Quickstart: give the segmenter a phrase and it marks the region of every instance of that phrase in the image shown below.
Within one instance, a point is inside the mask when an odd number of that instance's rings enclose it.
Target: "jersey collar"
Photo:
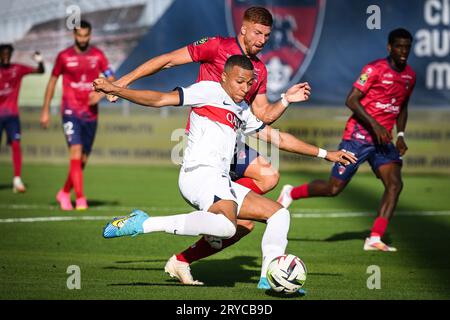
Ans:
[[[408,64],[406,64],[404,69],[401,71],[399,71],[393,68],[390,62],[391,60],[391,59],[388,55],[386,58],[386,62],[391,70],[397,73],[398,74],[400,74],[406,70]]]

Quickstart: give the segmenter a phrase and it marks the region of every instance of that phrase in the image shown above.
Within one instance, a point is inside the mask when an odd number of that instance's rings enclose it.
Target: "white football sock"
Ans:
[[[156,232],[161,231],[178,235],[188,235],[192,236],[205,235],[209,235],[222,238],[230,238],[236,233],[236,227],[230,220],[223,215],[204,211],[195,211],[188,214],[181,214],[169,216],[155,217],[149,217],[143,224],[144,233]]]
[[[266,277],[268,265],[273,259],[279,256],[284,254],[288,243],[287,236],[289,230],[290,220],[290,215],[288,209],[282,208],[272,215],[267,221],[267,225],[262,240],[262,252],[263,258],[261,272],[261,277]]]

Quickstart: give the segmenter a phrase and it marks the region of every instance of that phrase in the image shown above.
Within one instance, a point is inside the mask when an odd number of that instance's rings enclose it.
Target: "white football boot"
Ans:
[[[392,252],[396,252],[397,250],[396,248],[392,247],[389,246],[382,242],[380,238],[378,237],[371,237],[365,239],[364,248],[365,251],[377,251]]]
[[[182,284],[191,285],[204,285],[204,283],[197,280],[194,280],[192,275],[190,271],[190,267],[188,263],[177,260],[176,256],[174,254],[168,261],[165,266],[164,271],[170,275],[170,277],[174,277],[178,279]]]
[[[24,193],[26,190],[26,188],[24,184],[21,179],[21,177],[15,176],[13,180],[13,192],[16,193]]]
[[[293,200],[291,196],[291,192],[293,188],[293,186],[291,185],[284,185],[279,196],[277,200],[277,202],[281,204],[283,207],[288,208],[291,204]]]

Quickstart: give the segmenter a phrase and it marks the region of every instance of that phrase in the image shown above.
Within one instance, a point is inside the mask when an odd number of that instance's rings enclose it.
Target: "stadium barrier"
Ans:
[[[114,110],[101,108],[96,139],[90,161],[93,164],[151,165],[170,165],[175,166],[181,161],[183,144],[185,143],[184,127],[187,119],[187,110],[172,109],[164,113],[157,111],[137,108],[132,106],[129,114],[125,116],[118,109]],[[450,112],[442,109],[432,110],[424,110],[410,109],[406,134],[406,139],[409,149],[404,159],[404,168],[406,172],[443,173],[450,173],[450,128],[448,124],[450,120]],[[350,113],[346,107],[337,108],[309,107],[292,107],[272,126],[294,135],[303,140],[328,149],[337,149],[345,123]],[[22,112],[22,143],[24,163],[45,163],[66,164],[68,155],[59,115],[53,115],[50,128],[46,130],[41,129],[39,123],[39,113],[35,110],[28,112]],[[260,148],[260,152],[268,156],[274,155],[273,164],[283,170],[300,170],[329,171],[331,164],[319,159],[296,155],[268,148],[264,143],[256,143],[254,139],[249,140],[250,145]],[[10,149],[5,147],[5,134],[0,152],[0,163],[10,162]],[[370,170],[369,166],[363,165],[361,171]]]

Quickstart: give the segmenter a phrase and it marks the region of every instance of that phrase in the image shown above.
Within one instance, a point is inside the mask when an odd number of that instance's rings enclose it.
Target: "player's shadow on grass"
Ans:
[[[141,267],[120,267],[112,266],[108,266],[103,268],[105,270],[120,270],[137,271],[156,271],[161,270],[161,268]]]
[[[120,205],[120,202],[116,201],[111,201],[97,200],[93,199],[95,200],[88,199],[88,203],[90,207],[94,207],[109,206],[115,206]]]
[[[12,185],[10,184],[0,184],[0,190],[7,189],[12,189]]]
[[[268,296],[284,299],[288,299],[303,298],[305,295],[298,292],[292,294],[288,294],[276,292],[271,290],[266,290],[265,293]]]
[[[119,261],[115,261],[115,263],[121,264],[138,263],[145,263],[162,262],[167,262],[167,259],[147,259],[145,260],[129,260]]]
[[[236,283],[254,283],[256,287],[260,267],[259,258],[250,256],[238,256],[230,259],[212,260],[201,261],[194,263],[191,267],[194,279],[198,279],[206,284],[202,287],[234,287]],[[140,260],[138,261],[119,261],[115,263],[158,262],[163,261],[164,264],[157,267],[132,267],[112,266],[104,267],[104,269],[108,269],[132,271],[160,271],[163,275],[166,260]],[[145,283],[139,282],[110,284],[110,286],[162,286],[167,285],[169,286],[180,285],[177,279],[172,279],[168,278],[164,283]]]
[[[370,230],[364,230],[362,231],[353,231],[337,233],[331,236],[324,239],[304,238],[289,238],[288,241],[311,242],[334,242],[338,241],[357,240],[362,240],[362,242],[366,238],[370,236]],[[386,233],[383,238],[383,241],[387,244],[392,243],[391,238],[389,233]]]
[[[208,286],[218,286],[233,287],[237,282],[246,283],[255,283],[255,287],[258,281],[254,279],[259,279],[260,271],[260,262],[258,257],[250,256],[237,256],[230,259],[200,261],[192,265],[191,269],[194,274],[202,281]]]
[[[364,240],[368,237],[370,236],[371,231],[369,230],[363,230],[365,231],[353,232],[344,232],[335,234],[325,239],[324,240],[324,241],[329,242],[341,241],[352,240]],[[387,233],[389,232],[385,233],[383,237],[383,241],[387,244],[393,243],[392,242],[391,237],[389,233]]]

